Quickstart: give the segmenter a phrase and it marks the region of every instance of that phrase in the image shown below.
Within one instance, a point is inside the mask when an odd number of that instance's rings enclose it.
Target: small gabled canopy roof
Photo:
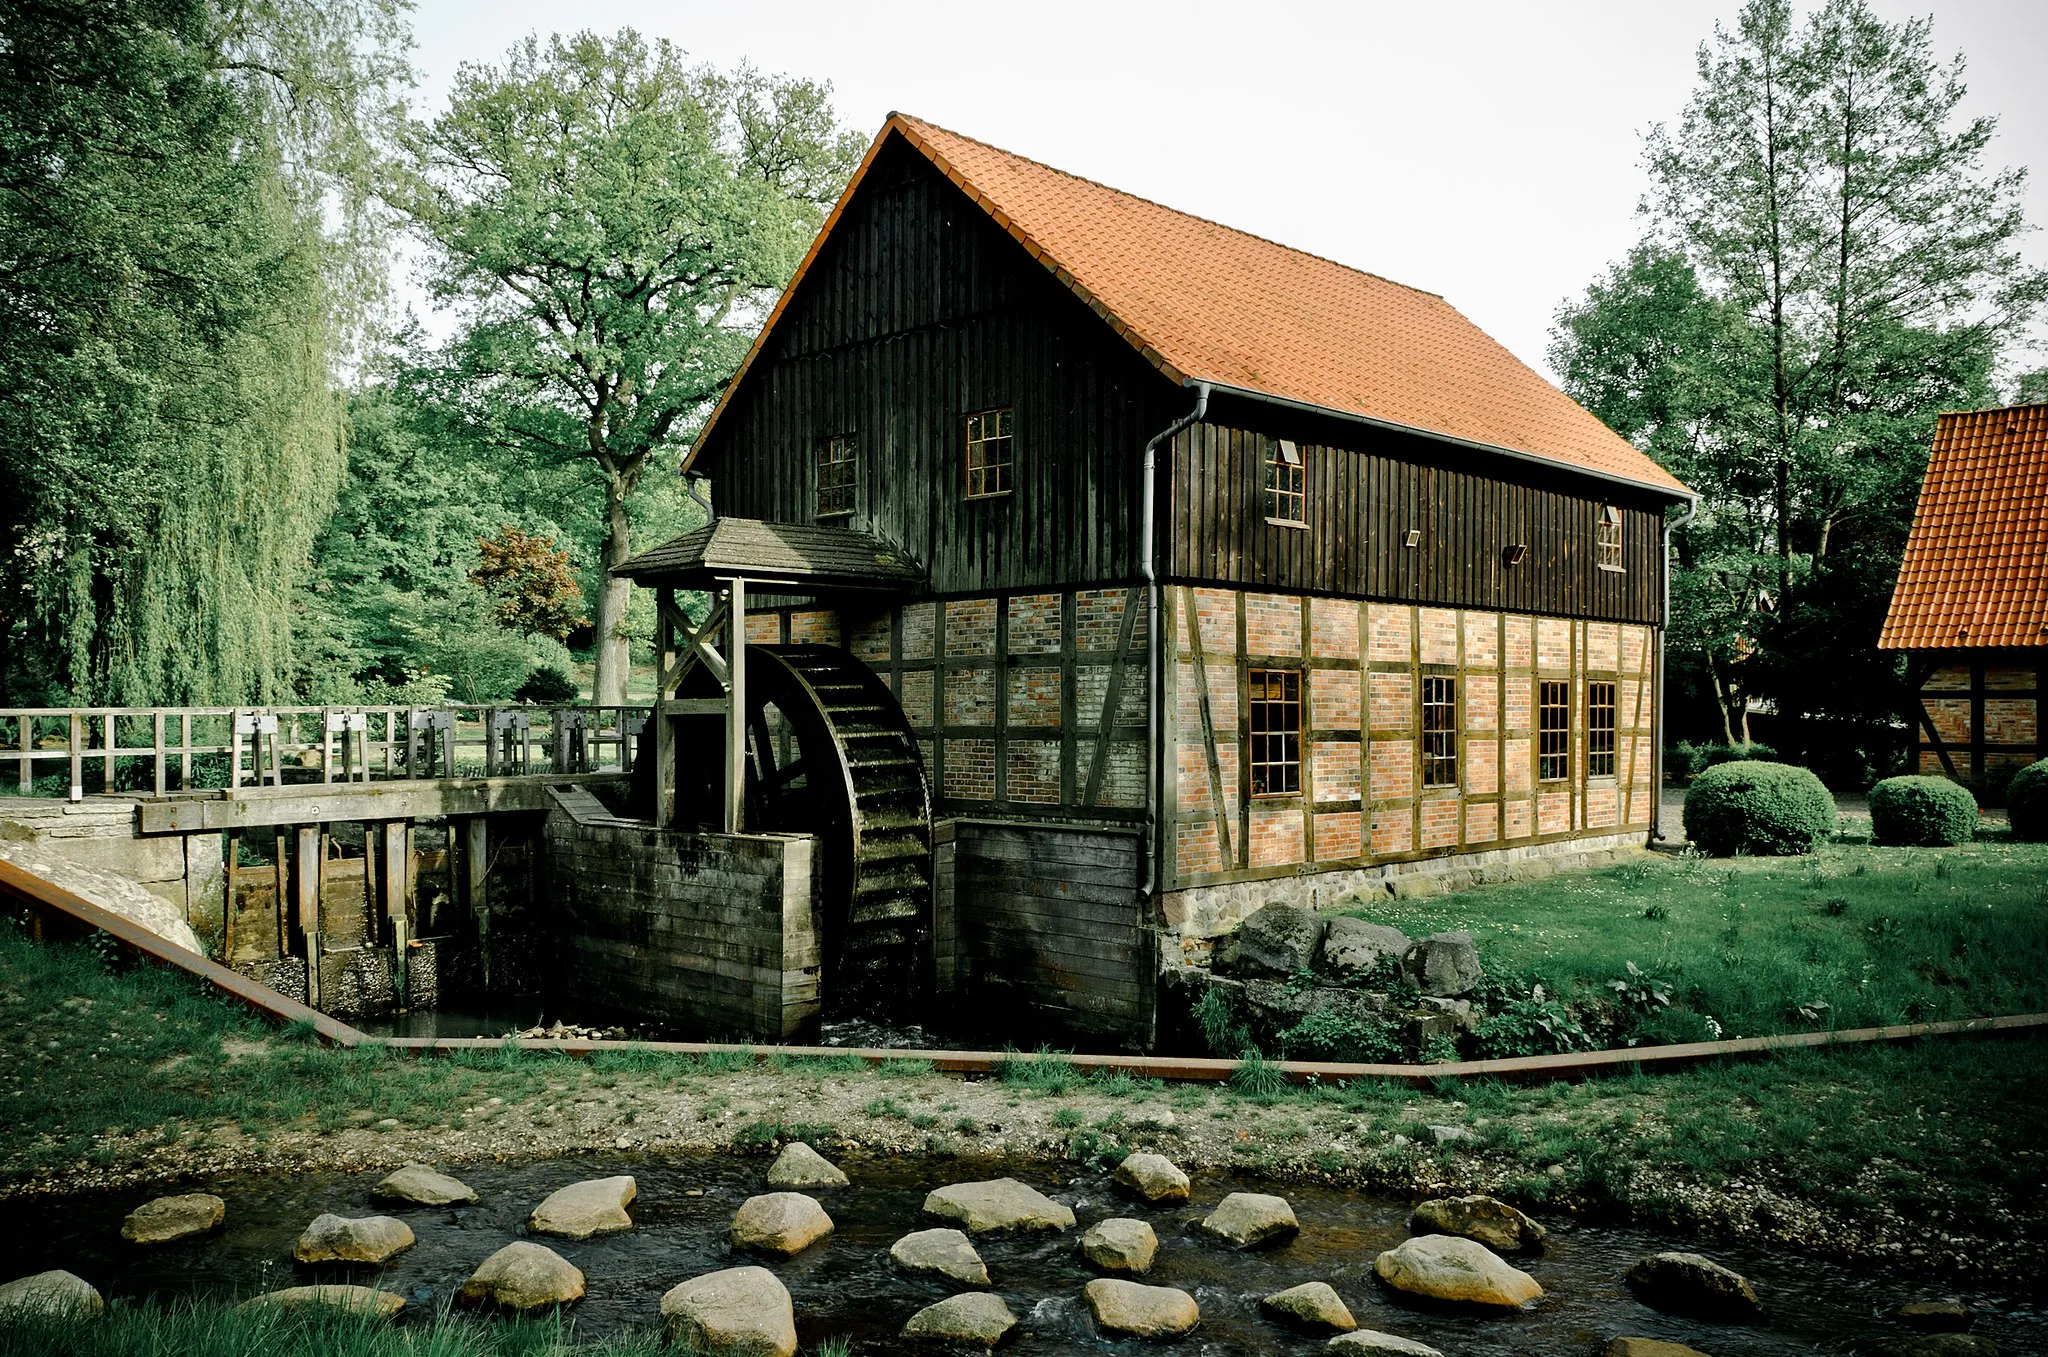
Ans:
[[[901,591],[922,587],[923,571],[902,552],[870,533],[850,529],[776,523],[723,516],[708,525],[636,555],[611,572],[643,585],[704,590],[739,577],[752,584],[789,585],[801,592],[850,590]]]
[[[2048,646],[2048,403],[1940,415],[1899,577],[1878,647],[1891,650],[1965,649]]]
[[[885,141],[899,134],[1167,377],[1294,403],[1628,482],[1675,499],[1692,495],[1682,483],[1498,344],[1441,297],[1156,204],[901,114],[891,114],[697,442],[702,447]]]

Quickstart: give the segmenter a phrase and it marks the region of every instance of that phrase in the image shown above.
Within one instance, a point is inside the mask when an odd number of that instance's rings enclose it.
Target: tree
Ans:
[[[2048,278],[2020,258],[2022,171],[1985,168],[1994,119],[1961,119],[1962,60],[1936,61],[1927,20],[1882,23],[1862,0],[1828,0],[1801,21],[1787,0],[1749,0],[1733,25],[1699,48],[1698,83],[1677,128],[1654,127],[1647,138],[1649,236],[1633,257],[1560,312],[1552,358],[1569,391],[1703,493],[1699,517],[1680,536],[1672,640],[1709,674],[1731,737],[1754,691],[1773,697],[1784,715],[1830,717],[1840,690],[1809,677],[1887,670],[1873,648],[1882,611],[1868,582],[1894,577],[1937,411],[1992,400],[1991,375],[2048,296]]]
[[[680,50],[626,30],[608,40],[589,33],[518,44],[501,67],[464,66],[444,115],[410,133],[412,177],[406,208],[432,250],[434,293],[462,310],[462,328],[444,356],[443,394],[481,440],[549,460],[584,464],[602,501],[602,533],[595,586],[596,702],[625,700],[629,584],[609,574],[631,554],[633,494],[656,455],[680,447],[731,378],[767,305],[784,285],[857,159],[859,141],[838,129],[823,85],[687,65]]]
[[[470,580],[493,596],[495,621],[512,631],[564,639],[576,628],[590,624],[582,612],[582,597],[566,550],[557,549],[551,536],[528,533],[508,523],[491,536],[477,538],[478,564],[469,571]]]

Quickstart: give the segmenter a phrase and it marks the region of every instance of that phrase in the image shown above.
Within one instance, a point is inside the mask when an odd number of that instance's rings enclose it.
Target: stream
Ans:
[[[998,1291],[1022,1321],[1009,1351],[1025,1354],[1139,1353],[1147,1344],[1097,1338],[1080,1294],[1092,1272],[1078,1255],[1079,1230],[1113,1214],[1150,1220],[1161,1241],[1159,1260],[1144,1282],[1186,1289],[1200,1302],[1202,1326],[1175,1349],[1193,1355],[1318,1353],[1325,1337],[1293,1333],[1259,1314],[1258,1297],[1309,1280],[1331,1282],[1362,1325],[1426,1342],[1450,1356],[1593,1354],[1624,1333],[1686,1343],[1718,1357],[1803,1353],[1858,1353],[1907,1332],[1888,1316],[1904,1300],[1957,1297],[1978,1311],[1976,1330],[2013,1354],[2048,1351],[2048,1309],[2032,1300],[1826,1262],[1789,1251],[1695,1240],[1646,1228],[1584,1224],[1548,1215],[1549,1252],[1518,1262],[1548,1293],[1525,1313],[1491,1318],[1417,1308],[1380,1287],[1370,1273],[1375,1255],[1407,1238],[1408,1203],[1321,1186],[1270,1183],[1221,1173],[1195,1173],[1192,1202],[1154,1208],[1114,1191],[1106,1175],[1063,1167],[850,1156],[842,1161],[854,1186],[815,1193],[836,1222],[837,1232],[792,1260],[768,1263],[792,1292],[804,1350],[833,1335],[851,1339],[858,1354],[901,1351],[894,1334],[912,1313],[960,1288],[893,1269],[887,1249],[900,1235],[935,1224],[919,1211],[926,1191],[950,1182],[1014,1175],[1074,1207],[1081,1226],[1064,1234],[976,1240]],[[369,1282],[407,1295],[415,1319],[447,1303],[478,1262],[523,1234],[527,1213],[550,1192],[575,1181],[625,1173],[638,1179],[634,1231],[582,1241],[541,1239],[587,1274],[589,1295],[570,1312],[584,1338],[656,1322],[658,1297],[681,1279],[742,1263],[724,1240],[734,1209],[763,1187],[767,1158],[617,1154],[444,1166],[482,1194],[479,1203],[454,1209],[373,1206],[367,1193],[384,1171],[229,1177],[115,1192],[0,1200],[0,1279],[65,1267],[114,1297],[241,1296],[309,1281]],[[1766,1314],[1755,1324],[1722,1327],[1666,1315],[1639,1304],[1622,1284],[1623,1270],[1640,1255],[1664,1249],[1698,1250],[1750,1277]],[[294,1238],[324,1211],[346,1215],[393,1214],[409,1222],[419,1242],[383,1268],[301,1267],[290,1259]],[[1251,1253],[1233,1252],[1194,1224],[1227,1191],[1275,1191],[1290,1200],[1303,1228],[1291,1243]],[[149,1196],[199,1189],[227,1200],[226,1227],[210,1237],[142,1250],[119,1239],[122,1216]]]

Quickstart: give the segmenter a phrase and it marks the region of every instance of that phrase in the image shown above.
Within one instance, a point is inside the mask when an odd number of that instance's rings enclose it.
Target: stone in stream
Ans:
[[[1997,1344],[1983,1337],[1966,1333],[1949,1332],[1917,1335],[1893,1340],[1874,1349],[1873,1357],[1999,1357],[2001,1350]]]
[[[781,1152],[767,1171],[765,1182],[773,1188],[818,1188],[847,1186],[849,1181],[845,1173],[804,1142],[791,1142]]]
[[[1396,928],[1346,916],[1330,918],[1316,962],[1316,969],[1344,980],[1362,981],[1372,976],[1387,962],[1398,964],[1412,940]]]
[[[953,1346],[976,1346],[992,1349],[1018,1324],[1015,1315],[999,1296],[984,1291],[960,1294],[920,1310],[906,1323],[900,1334],[904,1338]]]
[[[1186,1173],[1162,1155],[1148,1152],[1129,1154],[1112,1173],[1115,1182],[1151,1202],[1187,1200],[1190,1192],[1190,1181]]]
[[[1538,1251],[1543,1247],[1548,1231],[1514,1207],[1484,1194],[1427,1200],[1416,1207],[1409,1225],[1414,1233],[1455,1235],[1474,1240],[1498,1252]]]
[[[1613,1339],[1604,1351],[1604,1357],[1708,1357],[1704,1353],[1685,1345],[1666,1341],[1640,1337],[1626,1336]]]
[[[793,1256],[834,1231],[834,1222],[815,1199],[797,1192],[777,1192],[751,1197],[740,1206],[730,1225],[730,1240],[735,1248],[771,1253],[786,1257]]]
[[[708,1273],[678,1284],[661,1297],[659,1308],[669,1340],[689,1351],[712,1357],[794,1357],[797,1347],[792,1301],[788,1291],[774,1274],[761,1266],[749,1266]]]
[[[923,1206],[924,1213],[953,1221],[971,1234],[1017,1232],[1048,1229],[1063,1230],[1074,1227],[1075,1217],[1071,1209],[1017,1180],[1001,1179],[948,1185],[929,1193]]]
[[[414,1163],[405,1165],[388,1175],[371,1189],[372,1200],[409,1205],[438,1206],[477,1201],[478,1194],[464,1183],[438,1172],[426,1165]]]
[[[147,1244],[165,1243],[207,1233],[219,1227],[225,1219],[225,1203],[220,1197],[206,1192],[155,1198],[137,1208],[124,1219],[121,1232],[123,1238],[131,1242]]]
[[[75,1274],[59,1269],[20,1278],[0,1286],[0,1316],[36,1314],[90,1318],[104,1314],[104,1300],[96,1289]]]
[[[1201,1223],[1203,1228],[1241,1249],[1247,1249],[1297,1233],[1299,1225],[1289,1203],[1283,1198],[1274,1195],[1241,1192],[1228,1194]]]
[[[585,1274],[549,1248],[524,1240],[506,1245],[484,1261],[460,1289],[459,1299],[471,1303],[488,1303],[515,1310],[530,1310],[577,1301],[585,1294]]]
[[[1316,1281],[1303,1284],[1263,1297],[1260,1303],[1263,1309],[1294,1324],[1304,1327],[1348,1331],[1356,1329],[1356,1321],[1333,1287],[1324,1282]]]
[[[304,1306],[324,1307],[358,1313],[377,1319],[390,1319],[402,1311],[407,1303],[405,1297],[396,1293],[366,1286],[339,1284],[318,1284],[287,1288],[258,1295],[243,1303],[242,1308],[269,1306],[297,1307]]]
[[[1375,1330],[1359,1330],[1330,1339],[1323,1351],[1341,1354],[1394,1354],[1398,1357],[1444,1357],[1439,1350],[1417,1341]]]
[[[1644,1302],[1659,1309],[1711,1319],[1738,1319],[1753,1316],[1761,1308],[1752,1286],[1743,1276],[1696,1253],[1663,1252],[1642,1257],[1626,1271],[1625,1280]]]
[[[892,1262],[908,1271],[933,1273],[965,1285],[986,1286],[990,1280],[986,1265],[964,1232],[952,1228],[936,1228],[911,1233],[896,1241],[890,1251]]]
[[[1454,998],[1470,992],[1484,976],[1472,937],[1468,932],[1459,931],[1433,934],[1411,943],[1401,957],[1402,979],[1428,996]]]
[[[1178,1337],[1192,1330],[1200,1320],[1199,1306],[1191,1295],[1177,1288],[1151,1286],[1119,1279],[1102,1278],[1087,1283],[1083,1296],[1098,1327],[1112,1333],[1121,1333],[1146,1338]]]
[[[415,1244],[414,1232],[403,1222],[388,1216],[353,1218],[327,1213],[317,1217],[298,1238],[294,1248],[294,1258],[301,1263],[333,1262],[382,1263]]]
[[[1378,1254],[1373,1267],[1377,1276],[1394,1289],[1436,1301],[1496,1308],[1515,1309],[1544,1295],[1542,1287],[1529,1275],[1512,1267],[1476,1241],[1446,1234],[1410,1238],[1394,1249]]]
[[[1908,1327],[1921,1332],[1962,1332],[1971,1329],[1975,1316],[1968,1306],[1953,1300],[1908,1302],[1893,1311],[1893,1317]]]
[[[633,1224],[626,1208],[637,1196],[637,1184],[632,1176],[617,1176],[571,1184],[552,1193],[530,1214],[529,1227],[533,1232],[584,1240],[594,1235],[631,1229]]]
[[[1080,1241],[1081,1252],[1091,1264],[1108,1271],[1142,1273],[1149,1271],[1157,1254],[1158,1242],[1152,1226],[1144,1221],[1126,1218],[1113,1218],[1101,1221],[1089,1228]]]

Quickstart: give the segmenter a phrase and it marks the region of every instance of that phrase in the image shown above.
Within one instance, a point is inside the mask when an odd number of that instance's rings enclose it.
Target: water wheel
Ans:
[[[929,788],[919,751],[895,694],[870,670],[842,649],[809,645],[752,645],[747,648],[748,750],[743,822],[747,831],[805,833],[818,837],[823,1006],[827,1016],[865,1015],[908,1020],[925,988],[924,971],[931,935],[932,849]],[[718,793],[718,759],[705,754],[723,747],[722,720],[685,717],[677,744],[677,824],[713,823]],[[716,696],[717,686],[700,669],[682,696]]]

